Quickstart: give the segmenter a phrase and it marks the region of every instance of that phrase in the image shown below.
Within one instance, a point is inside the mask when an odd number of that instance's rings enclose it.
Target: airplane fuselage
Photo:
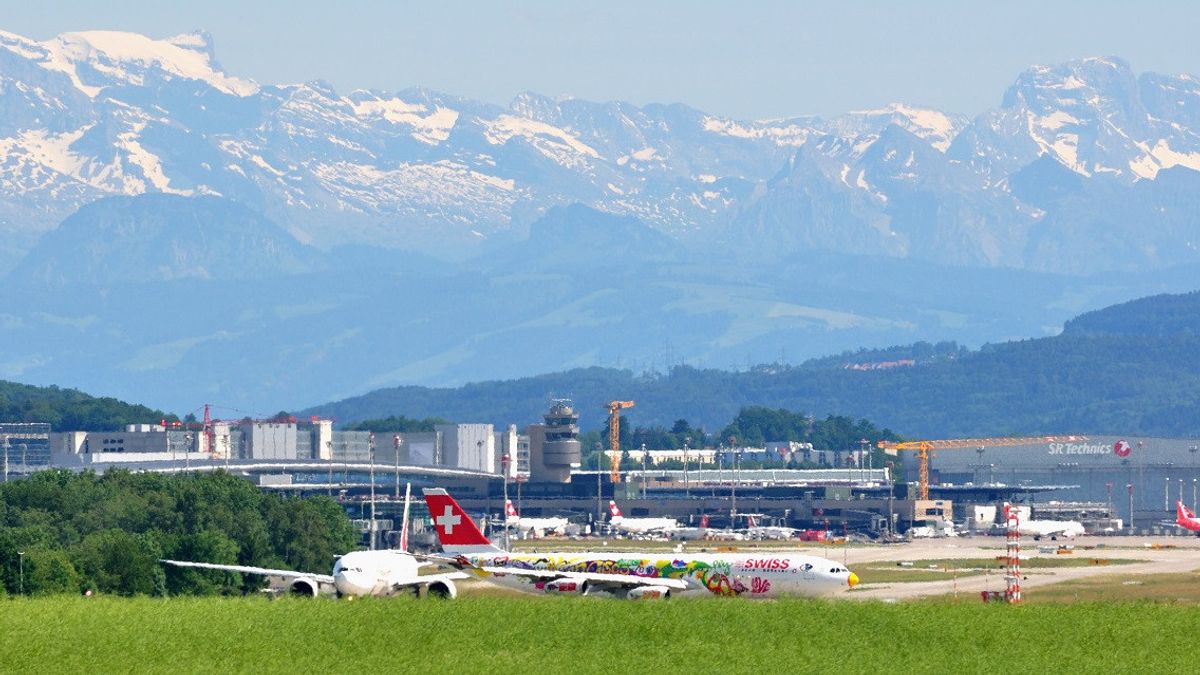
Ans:
[[[689,585],[688,590],[673,593],[766,598],[784,595],[822,596],[852,587],[850,571],[840,564],[821,557],[796,554],[717,554],[571,553],[514,554],[489,552],[463,555],[472,565],[567,572],[628,575],[646,578],[680,579]],[[489,576],[493,581],[528,590],[539,590],[539,583],[524,577],[496,573]]]
[[[419,562],[410,555],[398,550],[378,550],[376,551],[358,551],[345,554],[336,561],[332,573],[336,590],[341,596],[386,596],[394,594],[403,583],[410,582],[418,573]]]

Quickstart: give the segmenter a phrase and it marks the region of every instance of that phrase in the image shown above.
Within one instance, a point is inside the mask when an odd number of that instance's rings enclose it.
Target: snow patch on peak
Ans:
[[[374,117],[381,118],[391,123],[413,127],[412,138],[434,146],[449,139],[451,130],[459,119],[459,112],[438,105],[431,113],[425,105],[406,102],[397,98],[387,99],[376,98],[372,100],[348,101],[357,116],[370,118]]]
[[[599,153],[566,130],[546,123],[506,114],[502,114],[494,120],[479,120],[486,130],[485,137],[492,145],[503,145],[515,137],[522,137],[544,155],[565,166],[574,166],[584,157],[600,159]]]
[[[95,97],[107,82],[82,82],[77,66],[82,63],[88,64],[92,70],[120,82],[143,83],[142,73],[136,70],[158,69],[176,77],[202,81],[227,94],[243,97],[255,94],[260,89],[256,83],[227,75],[214,67],[208,43],[202,35],[191,34],[164,40],[155,40],[139,34],[115,31],[88,31],[73,33],[65,33],[43,43],[29,43],[41,49],[37,60],[45,68],[67,74],[78,88],[90,97]],[[89,80],[95,75],[88,72]]]
[[[779,121],[773,121],[749,123],[741,123],[737,121],[709,116],[704,116],[701,123],[703,131],[720,135],[753,140],[765,139],[773,142],[777,145],[798,147],[803,146],[812,130],[807,127]]]

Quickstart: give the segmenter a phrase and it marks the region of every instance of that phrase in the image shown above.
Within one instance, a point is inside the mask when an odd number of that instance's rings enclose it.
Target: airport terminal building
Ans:
[[[1068,442],[1048,442],[1016,446],[995,446],[935,451],[931,463],[931,482],[942,485],[1027,484],[1070,486],[1054,492],[1054,499],[1111,504],[1115,513],[1128,517],[1131,502],[1135,518],[1140,512],[1154,518],[1165,512],[1173,513],[1175,500],[1181,499],[1190,506],[1195,503],[1196,490],[1200,483],[1200,439],[1176,439],[1128,436],[1087,436]],[[915,481],[915,462],[905,461],[906,470]]]

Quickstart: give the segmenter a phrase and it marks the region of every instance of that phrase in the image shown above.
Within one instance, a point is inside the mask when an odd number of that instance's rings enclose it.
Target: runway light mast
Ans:
[[[1005,579],[1006,583],[1005,598],[1008,603],[1015,604],[1022,602],[1020,583],[1021,579],[1020,562],[1020,538],[1018,509],[1014,508],[1007,509],[1006,553],[1007,557]]]

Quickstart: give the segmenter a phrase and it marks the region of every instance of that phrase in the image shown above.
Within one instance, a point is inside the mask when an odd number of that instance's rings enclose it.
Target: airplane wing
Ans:
[[[450,581],[470,578],[470,575],[462,572],[454,572],[450,573],[442,573],[416,576],[407,581],[395,584],[397,588],[421,585],[443,581]]]
[[[635,576],[631,575],[527,569],[492,566],[481,566],[475,568],[488,574],[518,576],[550,580],[555,579],[568,579],[587,582],[594,586],[627,588],[641,586],[661,586],[674,589],[683,590],[690,588],[688,583],[680,579]]]
[[[289,578],[303,578],[312,579],[321,583],[334,584],[334,578],[330,575],[299,572],[291,570],[282,570],[245,566],[186,561],[179,561],[163,559],[160,562],[180,567],[184,567],[206,569]]]

